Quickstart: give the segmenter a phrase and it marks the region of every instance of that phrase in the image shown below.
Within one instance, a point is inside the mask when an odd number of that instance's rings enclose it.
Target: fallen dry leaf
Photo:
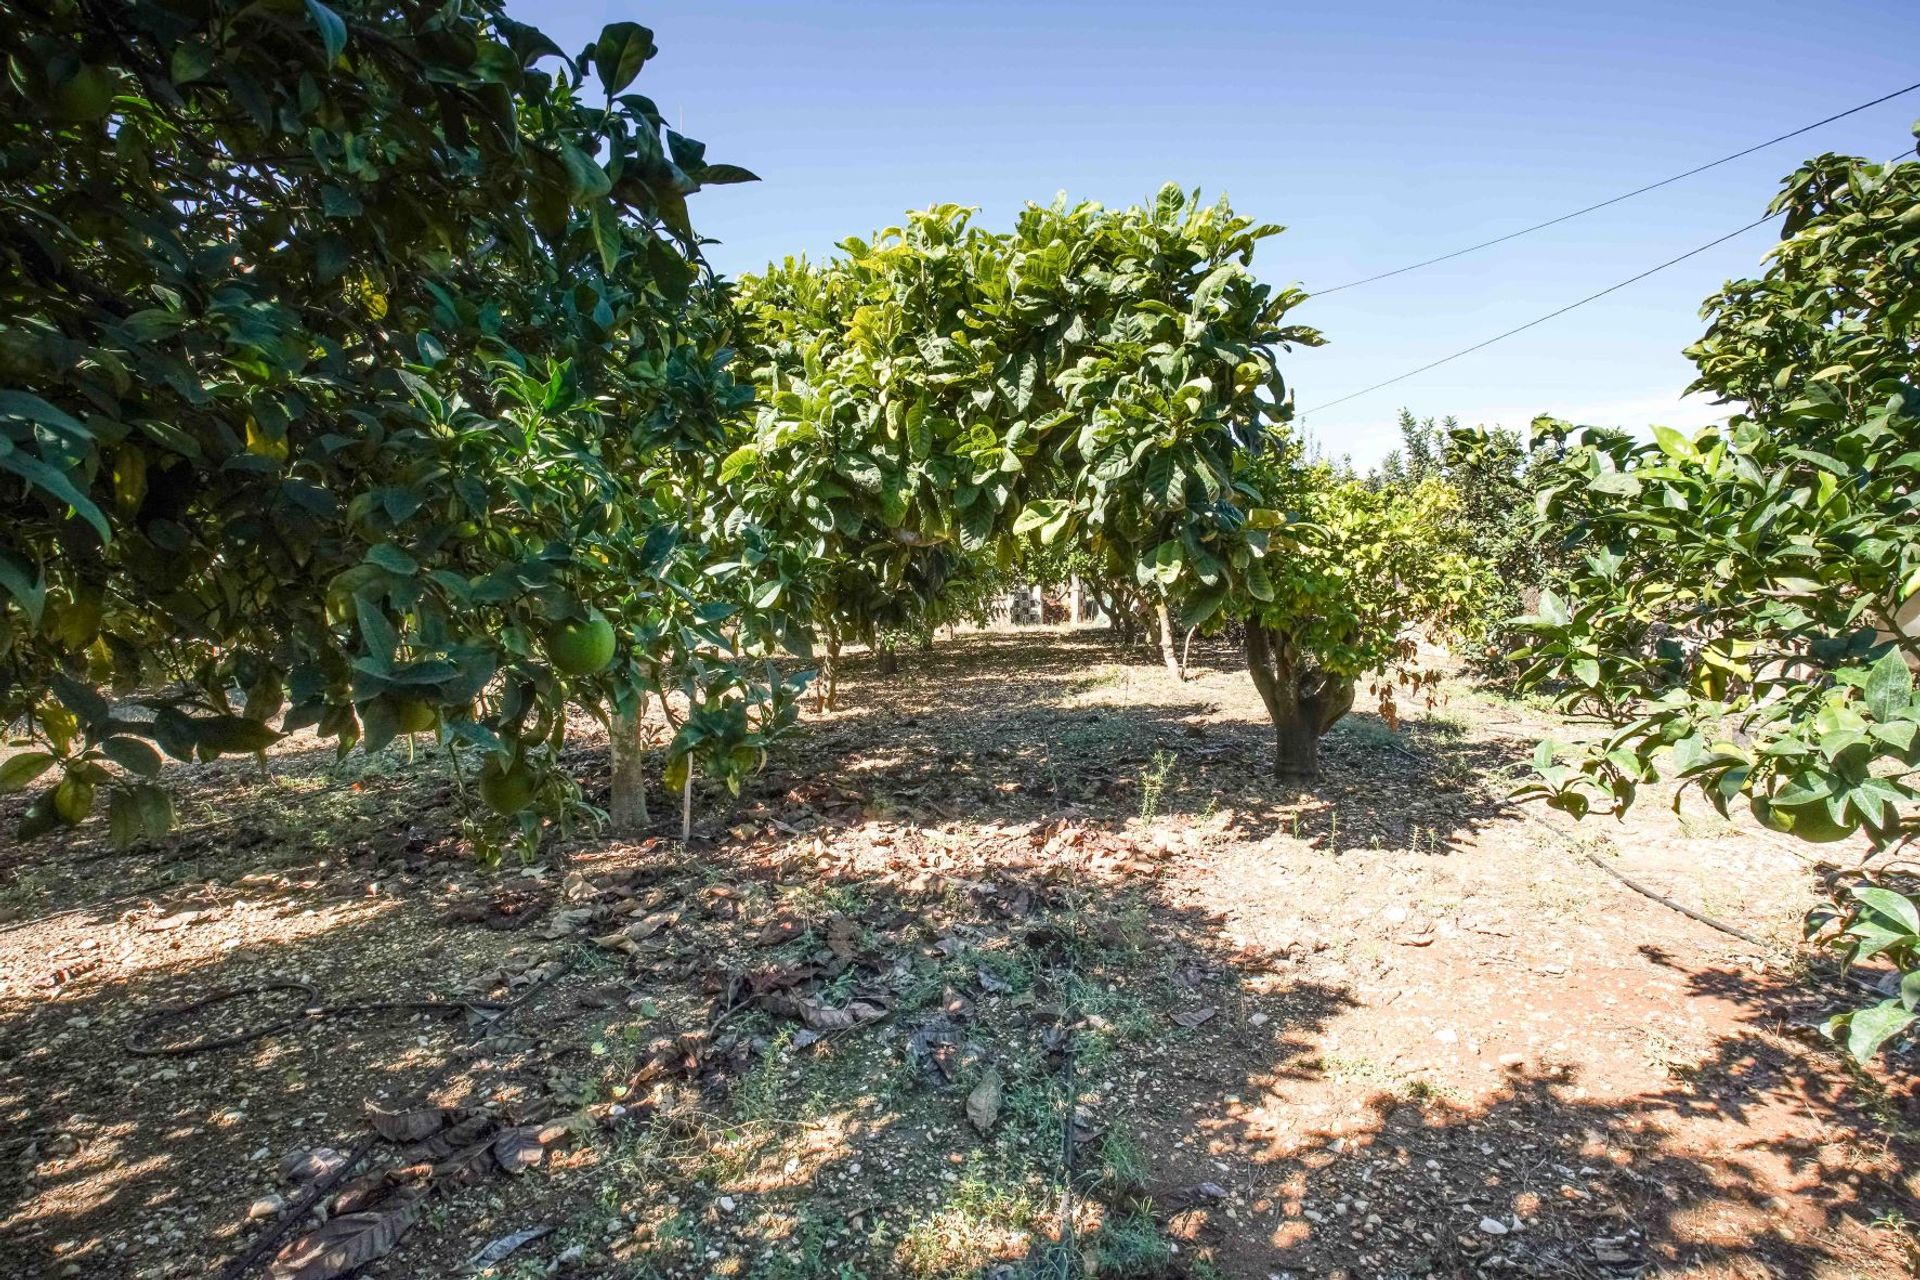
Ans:
[[[416,1223],[424,1204],[424,1193],[413,1191],[399,1193],[380,1209],[340,1215],[281,1249],[268,1270],[272,1280],[333,1280],[390,1253],[401,1237]]]
[[[394,1142],[405,1143],[417,1142],[466,1118],[466,1113],[458,1109],[437,1107],[426,1107],[394,1112],[370,1105],[368,1109],[373,1127],[380,1136]]]
[[[977,1085],[970,1093],[966,1102],[966,1114],[976,1130],[984,1136],[989,1133],[998,1119],[1003,1099],[1003,1085],[1002,1078],[997,1068],[988,1068]]]

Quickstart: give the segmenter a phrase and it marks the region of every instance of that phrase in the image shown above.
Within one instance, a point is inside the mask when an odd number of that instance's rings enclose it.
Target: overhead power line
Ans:
[[[1464,248],[1324,289],[1308,290],[1310,295],[1320,297],[1410,272],[1467,255],[1583,216],[1702,173],[1920,89],[1920,81],[1770,139],[1671,176],[1573,211]]]
[[[1722,244],[1771,221],[1779,215],[1769,214],[1755,221],[1569,304],[1463,349],[1396,376],[1302,412],[1302,417],[1333,407],[1411,378],[1483,349],[1590,303]]]

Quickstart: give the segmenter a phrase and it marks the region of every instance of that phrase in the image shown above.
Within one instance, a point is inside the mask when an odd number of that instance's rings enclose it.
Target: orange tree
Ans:
[[[1254,637],[1249,663],[1276,722],[1278,772],[1311,776],[1318,737],[1352,705],[1354,683],[1370,670],[1410,658],[1401,633],[1435,599],[1462,590],[1464,560],[1438,546],[1439,512],[1369,525],[1395,502],[1298,463],[1284,429],[1292,411],[1276,353],[1320,336],[1286,318],[1305,295],[1259,282],[1249,270],[1256,244],[1279,231],[1168,186],[1146,207],[1028,206],[1008,234],[982,232],[959,206],[935,206],[872,239],[845,241],[842,256],[820,267],[791,262],[744,286],[761,349],[761,422],[728,463],[740,503],[769,525],[816,539],[808,575],[765,583],[767,593],[806,593],[828,625],[861,625],[870,593],[897,605],[941,586],[913,568],[945,545],[1011,565],[1021,541],[1078,549],[1101,580],[1126,583],[1189,626],[1244,619]],[[875,593],[847,592],[847,573],[876,585]]]
[[[485,756],[481,792],[505,812],[569,787],[546,766],[564,730],[566,702],[629,709],[668,672],[708,666],[681,750],[703,750],[719,773],[746,767],[791,697],[747,660],[780,620],[747,607],[744,567],[715,573],[695,531],[713,523],[699,485],[717,472],[675,462],[714,453],[752,393],[733,379],[725,315],[695,257],[685,198],[703,185],[750,179],[671,130],[632,84],[655,49],[644,27],[616,22],[575,59],[497,7],[361,0],[280,5],[20,0],[0,38],[0,502],[0,720],[30,728],[0,771],[0,789],[19,790],[55,773],[27,816],[28,832],[83,819],[104,789],[117,840],[165,830],[171,807],[152,779],[163,753],[184,759],[255,750],[306,724],[345,747],[432,727]]]
[[[1729,283],[1707,303],[1708,331],[1689,351],[1700,373],[1694,387],[1738,406],[1728,424],[1691,435],[1656,427],[1653,440],[1542,420],[1539,430],[1571,447],[1547,475],[1542,497],[1570,547],[1567,591],[1542,597],[1527,678],[1562,690],[1566,703],[1611,719],[1615,731],[1589,749],[1542,745],[1534,793],[1571,812],[1624,808],[1665,767],[1722,810],[1744,801],[1761,822],[1806,841],[1863,839],[1884,855],[1920,835],[1920,708],[1912,672],[1920,657],[1920,304],[1920,163],[1879,164],[1826,154],[1791,174],[1772,207],[1786,219],[1763,276]],[[1836,1021],[1832,1029],[1861,1058],[1910,1026],[1920,1005],[1920,917],[1913,879],[1887,869],[1841,877],[1836,907],[1813,917],[1814,930],[1854,961],[1886,955],[1907,975],[1894,996]]]

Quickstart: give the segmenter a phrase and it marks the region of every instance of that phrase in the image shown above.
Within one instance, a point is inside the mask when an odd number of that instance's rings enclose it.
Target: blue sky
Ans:
[[[1171,181],[1228,194],[1242,212],[1290,227],[1255,260],[1262,278],[1323,287],[1481,240],[1665,176],[1920,80],[1920,5],[1908,0],[1613,3],[1143,3],[1121,0],[764,3],[733,0],[674,5],[509,0],[509,10],[577,50],[608,20],[637,20],[654,29],[661,52],[636,83],[718,159],[752,168],[764,181],[699,194],[693,214],[719,268],[734,275],[790,253],[827,254],[838,239],[890,224],[905,209],[947,200],[979,206],[986,225],[1005,226],[1020,204],[1059,193],[1124,205]],[[1798,159],[1829,148],[1887,158],[1909,145],[1918,92],[1680,184],[1481,254],[1306,304],[1295,316],[1324,330],[1330,344],[1283,361],[1301,406],[1309,409],[1515,325],[1752,221]],[[1698,303],[1725,278],[1756,270],[1770,235],[1758,230],[1598,303],[1429,374],[1308,418],[1308,429],[1325,450],[1368,464],[1394,443],[1397,408],[1520,427],[1541,410],[1589,423],[1698,425],[1721,411],[1679,399],[1691,371],[1680,350],[1699,334]]]

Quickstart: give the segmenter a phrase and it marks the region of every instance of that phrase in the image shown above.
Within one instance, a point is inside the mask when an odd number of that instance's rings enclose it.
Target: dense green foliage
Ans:
[[[750,763],[787,695],[738,657],[773,634],[754,611],[736,617],[753,555],[706,573],[719,527],[711,499],[722,440],[752,395],[731,373],[726,311],[699,270],[684,199],[703,184],[750,179],[671,130],[630,86],[655,48],[644,27],[616,22],[575,60],[489,3],[113,4],[25,0],[0,33],[0,201],[0,720],[30,722],[37,746],[9,762],[3,785],[18,790],[55,765],[63,779],[35,804],[29,830],[85,817],[97,786],[110,788],[116,837],[164,829],[169,806],[149,778],[160,759],[251,750],[306,724],[346,746],[432,725],[531,774],[562,735],[569,700],[598,709],[699,679],[683,747],[697,743],[720,772]],[[549,662],[554,627],[612,621],[618,649],[611,661]],[[110,710],[103,686],[132,699]]]
[[[1457,519],[1469,557],[1483,572],[1476,609],[1455,615],[1456,628],[1472,666],[1482,675],[1498,679],[1513,673],[1511,655],[1526,639],[1515,620],[1533,611],[1539,592],[1553,582],[1552,540],[1535,509],[1538,478],[1554,459],[1550,450],[1531,448],[1520,433],[1503,428],[1464,428],[1453,418],[1420,420],[1404,408],[1398,417],[1403,447],[1390,453],[1368,480],[1378,487],[1407,493],[1427,481],[1440,481],[1458,495]]]
[[[1792,174],[1773,206],[1786,220],[1764,276],[1730,283],[1707,303],[1708,332],[1689,352],[1700,370],[1696,386],[1740,407],[1726,426],[1691,435],[1656,427],[1654,440],[1542,421],[1538,429],[1567,450],[1543,480],[1544,507],[1567,531],[1570,580],[1563,595],[1548,595],[1529,625],[1537,637],[1528,678],[1564,685],[1567,704],[1603,714],[1619,727],[1589,751],[1543,746],[1537,792],[1572,812],[1627,805],[1661,760],[1722,810],[1744,798],[1761,822],[1813,842],[1863,835],[1884,850],[1920,835],[1920,708],[1911,671],[1920,654],[1913,607],[1920,580],[1920,163],[1884,165],[1827,154]],[[1844,897],[1843,944],[1854,959],[1883,952],[1912,962],[1915,916],[1910,900],[1872,892]],[[1863,1057],[1911,1021],[1920,984],[1910,980],[1897,998],[1838,1022]]]
[[[1004,236],[973,226],[969,210],[938,205],[872,238],[844,242],[844,255],[820,266],[792,260],[745,284],[743,306],[754,318],[765,404],[756,438],[728,460],[746,512],[787,539],[810,540],[805,575],[767,585],[768,599],[801,594],[830,640],[936,615],[949,583],[980,580],[966,571],[986,554],[1005,569],[1028,548],[1074,548],[1094,589],[1168,609],[1190,626],[1249,620],[1267,642],[1257,674],[1278,723],[1303,723],[1299,699],[1332,693],[1315,715],[1302,757],[1283,733],[1284,771],[1312,773],[1312,743],[1348,706],[1361,673],[1408,659],[1405,624],[1444,609],[1470,590],[1465,556],[1449,547],[1441,488],[1381,495],[1298,462],[1284,426],[1292,411],[1275,353],[1320,336],[1285,319],[1303,294],[1258,283],[1248,270],[1257,242],[1278,232],[1168,186],[1149,207],[1029,206]]]
[[[1181,594],[1209,613],[1227,594],[1225,566],[1247,502],[1234,488],[1235,456],[1258,446],[1288,411],[1272,350],[1318,337],[1282,320],[1301,295],[1258,284],[1245,269],[1257,240],[1275,231],[1167,187],[1149,209],[1108,210],[1092,204],[1029,206],[1008,236],[984,232],[956,205],[924,210],[821,267],[793,260],[744,285],[763,352],[764,413],[756,439],[728,460],[747,512],[793,539],[810,540],[807,574],[771,590],[802,593],[829,638],[905,624],[911,612],[934,610],[954,572],[983,553],[1010,567],[1021,539],[1081,546],[1109,577]]]

